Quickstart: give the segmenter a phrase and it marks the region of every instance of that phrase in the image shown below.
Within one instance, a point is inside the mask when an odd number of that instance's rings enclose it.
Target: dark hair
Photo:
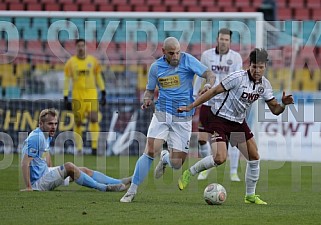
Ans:
[[[225,34],[230,36],[231,37],[232,37],[232,33],[233,33],[230,29],[226,28],[222,28],[218,31],[218,35],[221,34]]]
[[[249,58],[250,56],[250,64],[253,63],[255,64],[260,63],[264,63],[268,62],[268,54],[266,50],[262,48],[256,48],[252,51],[251,52]]]
[[[81,38],[80,39],[76,39],[76,42],[74,43],[78,44],[80,42],[84,42],[85,44],[85,39]]]

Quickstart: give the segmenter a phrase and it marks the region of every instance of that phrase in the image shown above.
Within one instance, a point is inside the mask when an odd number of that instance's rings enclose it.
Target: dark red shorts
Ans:
[[[198,128],[200,132],[204,132],[209,129],[208,125],[209,123],[209,119],[213,114],[211,110],[211,107],[206,105],[201,105],[199,115],[199,121]]]
[[[247,124],[245,120],[244,120],[242,124],[228,120],[218,116],[216,116],[211,112],[208,119],[206,127],[204,127],[206,132],[210,133],[212,134],[211,141],[214,142],[230,142],[231,146],[236,146],[239,144],[237,143],[242,143],[252,138],[253,134]]]

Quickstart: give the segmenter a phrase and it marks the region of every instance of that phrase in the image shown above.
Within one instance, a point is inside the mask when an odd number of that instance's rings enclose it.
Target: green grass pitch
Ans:
[[[189,187],[183,191],[179,191],[177,187],[177,180],[182,170],[174,171],[168,168],[164,177],[159,180],[153,179],[153,171],[151,170],[148,177],[140,187],[134,202],[129,204],[118,202],[124,193],[105,193],[78,186],[73,183],[68,187],[61,187],[54,191],[48,192],[20,192],[19,190],[24,187],[19,166],[19,155],[1,155],[0,156],[0,224],[8,225],[29,224],[35,225],[40,224],[53,225],[64,224],[111,224],[115,225],[150,224],[156,225],[173,224],[177,225],[214,224],[220,225],[229,224],[291,225],[296,224],[309,225],[321,224],[321,163],[261,161],[261,178],[257,187],[257,192],[263,200],[267,201],[269,205],[261,205],[245,204],[243,201],[245,189],[244,181],[245,161],[241,161],[239,172],[243,182],[233,183],[229,182],[229,169],[228,162],[212,171],[209,178],[204,181],[199,181],[194,177]],[[106,173],[115,177],[124,177],[132,173],[137,157],[95,157],[91,156],[77,157],[69,155],[57,155],[54,159],[54,164],[58,165],[65,161],[72,161],[79,165],[83,165]],[[208,206],[203,199],[203,191],[207,184],[213,182],[221,183],[227,190],[227,200],[222,206]],[[184,164],[184,169],[196,161],[191,157]],[[152,166],[155,167],[158,157]]]

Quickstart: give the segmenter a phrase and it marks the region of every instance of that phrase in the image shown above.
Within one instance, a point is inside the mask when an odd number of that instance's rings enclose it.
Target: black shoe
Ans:
[[[97,155],[97,149],[92,149],[92,150],[91,154],[95,156]]]

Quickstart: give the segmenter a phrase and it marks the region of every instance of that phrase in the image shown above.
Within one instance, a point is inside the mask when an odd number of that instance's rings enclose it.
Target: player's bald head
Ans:
[[[169,37],[165,39],[163,43],[163,47],[165,50],[170,49],[176,49],[178,48],[179,50],[180,46],[179,41],[174,37]]]
[[[169,37],[165,39],[163,45],[162,50],[166,60],[169,64],[173,66],[177,66],[179,64],[180,56],[180,45],[177,39],[173,37]]]

